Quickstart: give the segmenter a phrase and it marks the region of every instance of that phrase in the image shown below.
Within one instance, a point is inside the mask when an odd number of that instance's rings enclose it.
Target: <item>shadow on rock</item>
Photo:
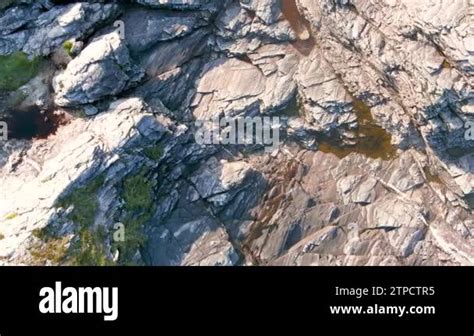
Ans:
[[[44,228],[35,231],[36,239],[31,250],[31,255],[41,263],[47,260],[53,263],[79,265],[232,265],[241,262],[239,247],[233,244],[234,230],[223,218],[250,218],[249,211],[258,201],[259,192],[265,184],[261,175],[244,162],[229,162],[214,147],[195,144],[193,135],[183,126],[176,125],[168,119],[148,113],[145,106],[137,98],[126,101],[117,102],[111,110],[94,118],[87,135],[88,141],[78,139],[76,149],[84,153],[74,157],[73,153],[68,153],[67,168],[63,173],[75,177],[52,202],[51,210],[53,214]],[[56,183],[62,183],[56,175]]]

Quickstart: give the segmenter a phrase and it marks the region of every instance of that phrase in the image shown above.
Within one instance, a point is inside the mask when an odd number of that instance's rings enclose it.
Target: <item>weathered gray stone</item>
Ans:
[[[118,6],[113,4],[106,4],[81,2],[64,6],[54,7],[47,11],[42,13],[37,5],[33,5],[30,7],[14,7],[8,10],[0,19],[0,27],[2,31],[0,38],[0,54],[7,54],[21,50],[30,55],[48,55],[61,46],[66,40],[79,39],[85,37],[93,32],[96,27],[114,18],[118,13]],[[15,19],[19,14],[22,18],[20,21]],[[28,13],[26,16],[21,13]]]
[[[110,96],[116,95],[138,83],[143,76],[143,72],[134,64],[129,55],[128,50],[121,39],[118,33],[113,32],[97,38],[86,47],[77,58],[73,59],[68,65],[65,71],[54,78],[53,84],[56,95],[55,102],[60,106],[72,106],[91,103]]]
[[[299,0],[282,10],[280,1],[163,0],[130,2],[123,17],[126,38],[122,41],[111,21],[120,7],[97,2],[57,6],[48,1],[25,0],[0,10],[0,55],[22,50],[30,54],[49,55],[67,39],[84,45],[58,66],[68,66],[54,78],[55,102],[72,110],[71,120],[46,139],[29,141],[10,139],[0,145],[0,234],[0,264],[65,264],[30,252],[51,246],[32,235],[32,230],[47,227],[73,255],[75,246],[83,239],[71,214],[74,204],[63,210],[56,201],[100,178],[102,182],[95,192],[98,204],[89,228],[105,231],[98,246],[106,260],[119,264],[184,265],[474,265],[472,198],[474,187],[474,144],[464,132],[474,117],[472,86],[472,52],[467,1],[434,1],[429,6],[419,1],[350,0]],[[222,116],[255,116],[277,114],[281,119],[281,143],[270,155],[252,147],[196,144],[194,120]],[[41,73],[22,89],[29,94],[24,104],[49,107],[51,72]],[[117,248],[111,237],[117,220],[126,224],[132,238],[128,248]],[[134,199],[126,192],[130,181],[148,197]],[[81,110],[92,116],[85,119],[74,117]]]

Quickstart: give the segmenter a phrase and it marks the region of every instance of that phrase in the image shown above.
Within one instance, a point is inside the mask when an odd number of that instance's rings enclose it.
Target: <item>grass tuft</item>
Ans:
[[[95,230],[84,228],[79,233],[77,243],[72,248],[72,256],[70,263],[74,266],[83,266],[87,265],[100,266],[109,266],[113,265],[113,262],[107,258],[104,248],[105,234],[102,225]]]
[[[18,52],[13,54],[5,56],[0,56],[0,90],[13,91],[25,84],[32,78],[37,75],[41,61],[40,58],[29,59],[27,55],[21,52]]]
[[[125,203],[124,208],[126,211],[125,217],[122,222],[125,226],[125,242],[115,242],[115,247],[120,251],[120,263],[126,265],[133,265],[132,260],[135,254],[146,242],[146,237],[143,232],[143,225],[152,218],[153,204],[152,199],[153,183],[149,179],[149,170],[143,169],[140,174],[129,177],[124,181],[122,197]]]
[[[65,50],[68,55],[72,57],[73,56],[72,51],[73,45],[74,45],[72,41],[65,41],[63,44],[63,49]]]
[[[68,195],[62,198],[57,202],[56,206],[66,209],[72,206],[73,208],[68,218],[80,226],[81,229],[87,227],[92,226],[94,223],[95,216],[99,206],[97,196],[97,192],[104,182],[104,176],[99,176],[85,186],[75,190]]]
[[[42,243],[38,243],[33,246],[30,250],[30,254],[34,259],[36,263],[43,264],[47,261],[49,261],[55,264],[59,264],[63,262],[67,255],[69,238],[65,236],[57,238],[49,237]]]
[[[74,222],[76,229],[75,237],[69,247],[65,245],[70,240],[66,237],[56,237],[47,227],[42,229],[35,229],[31,234],[44,242],[44,245],[36,246],[31,250],[31,254],[35,259],[42,260],[49,260],[57,264],[62,263],[67,265],[82,266],[91,265],[96,266],[111,265],[114,263],[108,259],[104,248],[105,234],[101,225],[96,229],[93,228],[94,221],[99,205],[97,194],[105,179],[102,175],[97,177],[85,186],[76,189],[66,196],[59,199],[56,203],[56,207],[61,207],[65,209],[73,208],[68,215],[68,219]]]
[[[160,160],[163,155],[163,148],[161,145],[157,145],[155,146],[149,147],[144,149],[144,152],[146,156],[155,161],[156,161]]]
[[[131,176],[124,181],[123,188],[123,198],[125,202],[125,207],[127,211],[132,212],[138,212],[149,209],[152,204],[151,194],[152,190],[152,182],[147,179],[148,170],[143,170],[137,175]]]

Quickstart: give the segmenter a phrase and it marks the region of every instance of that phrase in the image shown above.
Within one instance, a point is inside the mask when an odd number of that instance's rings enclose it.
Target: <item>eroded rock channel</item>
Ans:
[[[466,126],[474,122],[472,88],[472,40],[468,36],[468,7],[462,2],[439,1],[437,6],[424,6],[420,1],[393,6],[383,1],[282,0],[241,1],[233,0],[146,1],[134,0],[124,5],[114,1],[91,1],[87,2],[11,1],[0,9],[0,113],[10,127],[10,140],[0,140],[0,264],[99,265],[474,265],[474,248],[472,202],[474,183],[474,142],[466,136]],[[269,153],[261,146],[201,144],[196,141],[196,120],[233,117],[279,117],[280,144]],[[118,222],[124,227],[125,240],[113,240]],[[55,30],[62,34],[44,34]]]

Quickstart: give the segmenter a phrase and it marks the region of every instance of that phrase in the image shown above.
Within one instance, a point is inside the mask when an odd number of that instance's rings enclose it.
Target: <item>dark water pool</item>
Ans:
[[[352,146],[345,146],[336,138],[328,138],[320,139],[319,149],[324,152],[334,154],[340,158],[342,158],[352,153],[359,153],[374,159],[380,158],[385,160],[390,159],[396,156],[397,148],[391,144],[392,138],[391,134],[378,125],[373,118],[370,109],[365,103],[353,97],[353,105],[358,117],[358,127],[355,131],[354,129],[356,144]]]
[[[3,120],[8,124],[8,135],[9,139],[23,139],[27,140],[36,139],[42,139],[46,138],[50,135],[55,133],[60,126],[66,123],[66,118],[64,113],[55,113],[52,111],[43,111],[36,107],[31,107],[23,109],[18,109],[9,112],[9,116]]]

